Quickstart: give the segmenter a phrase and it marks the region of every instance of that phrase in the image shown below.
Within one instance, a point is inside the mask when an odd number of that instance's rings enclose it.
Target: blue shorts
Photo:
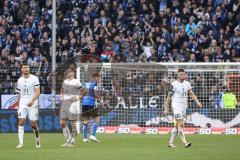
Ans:
[[[93,117],[94,118],[100,116],[98,114],[98,110],[95,106],[83,105],[82,108],[82,117],[88,117],[86,118]]]

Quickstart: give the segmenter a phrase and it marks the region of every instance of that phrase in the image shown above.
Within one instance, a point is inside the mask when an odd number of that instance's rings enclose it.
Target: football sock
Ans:
[[[88,124],[83,124],[83,138],[86,139],[87,139],[88,129]]]
[[[183,143],[186,144],[187,142],[185,138],[185,133],[184,135],[183,128],[182,127],[178,127],[178,133]]]
[[[18,133],[19,143],[22,144],[23,144],[24,132],[24,126],[18,126]]]
[[[97,129],[98,125],[97,123],[93,123],[92,130],[92,131],[91,135],[95,136],[96,134]]]
[[[62,128],[63,132],[63,134],[66,140],[68,141],[70,138],[70,132],[68,127],[67,126],[64,128]]]
[[[174,141],[178,133],[178,129],[174,127],[172,130],[170,139],[169,144],[173,144]]]
[[[75,122],[71,122],[72,126],[72,138],[71,142],[74,143],[75,143],[75,138],[77,137],[77,133],[76,124]]]
[[[32,126],[33,131],[35,135],[35,138],[38,139],[39,137],[39,130],[37,126],[35,127],[36,126]]]

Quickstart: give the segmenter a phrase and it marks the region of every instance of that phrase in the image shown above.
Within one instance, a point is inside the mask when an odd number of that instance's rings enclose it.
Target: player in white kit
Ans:
[[[79,91],[82,86],[81,82],[76,79],[75,76],[75,71],[73,68],[69,68],[67,71],[67,79],[64,80],[62,85],[61,92],[61,99],[60,118],[60,124],[62,128],[64,136],[66,140],[66,142],[61,146],[64,146],[71,147],[75,145],[75,139],[77,135],[77,132],[76,123],[79,118],[80,103],[79,98]],[[68,120],[71,124],[72,128],[71,132],[70,132],[67,124]]]
[[[164,108],[164,114],[167,115],[169,114],[169,104],[171,100],[172,102],[172,106],[174,117],[174,128],[172,129],[171,136],[168,147],[176,147],[173,143],[176,136],[179,135],[181,139],[185,146],[186,147],[190,147],[191,143],[186,141],[184,131],[183,133],[184,122],[184,118],[186,115],[186,110],[188,106],[188,95],[190,95],[193,100],[197,103],[198,107],[202,108],[202,104],[199,101],[195,94],[193,93],[191,85],[188,81],[184,80],[186,79],[186,75],[184,69],[179,69],[178,72],[178,80],[172,82],[170,86],[169,91],[166,102]]]
[[[36,148],[40,148],[40,141],[38,125],[37,123],[38,119],[38,98],[40,94],[40,85],[38,77],[34,76],[35,75],[30,74],[30,69],[28,64],[22,64],[21,70],[22,72],[22,76],[18,79],[16,91],[18,94],[18,104],[19,102],[18,111],[18,117],[19,121],[18,128],[18,132],[19,144],[15,147],[19,148],[23,148],[24,130],[24,126],[27,116],[31,122],[31,124],[34,134],[35,134]]]

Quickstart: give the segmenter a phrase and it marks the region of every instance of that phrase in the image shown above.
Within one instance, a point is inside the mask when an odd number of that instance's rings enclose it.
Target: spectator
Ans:
[[[101,58],[102,62],[109,62],[111,59],[113,55],[113,52],[110,46],[108,45],[107,45],[103,52],[101,54]]]
[[[189,23],[187,24],[185,29],[188,36],[192,35],[190,34],[195,35],[196,34],[198,26],[194,23],[194,18],[192,15],[189,19]]]
[[[163,61],[168,62],[169,60],[168,52],[169,48],[169,46],[166,42],[165,39],[162,38],[160,42],[160,46],[159,44],[158,49],[157,55],[158,53],[158,59],[159,61]]]
[[[143,54],[145,54],[148,60],[152,55],[151,49],[153,48],[154,42],[152,38],[152,35],[150,35],[150,41],[148,41],[147,40],[146,45],[147,46],[143,45],[144,39],[145,41],[145,37],[143,34],[141,38],[142,38],[142,39],[140,44],[144,52]]]
[[[224,57],[222,53],[222,49],[220,47],[216,47],[214,54],[213,52],[214,56],[214,60],[213,58],[214,62],[224,62]]]
[[[240,1],[225,1],[220,0],[208,1],[192,1],[188,0],[184,1],[174,0],[175,1],[163,0],[155,1],[145,0],[135,1],[137,0],[119,1],[115,0],[95,1],[75,1],[57,0],[57,50],[56,55],[57,63],[60,64],[77,55],[93,55],[105,62],[213,62],[240,62]],[[0,4],[0,51],[1,67],[9,61],[16,69],[20,63],[27,61],[31,66],[35,66],[36,72],[51,72],[49,68],[51,60],[51,32],[52,0],[45,1],[27,0],[15,1],[3,0]]]
[[[224,108],[223,96],[225,91],[225,87],[223,87],[219,84],[217,87],[217,91],[215,97],[215,108],[218,109],[216,108],[220,109],[218,108]]]
[[[222,98],[223,100],[225,110],[226,109],[235,109],[237,105],[237,99],[235,94],[229,90],[227,90],[224,94]]]

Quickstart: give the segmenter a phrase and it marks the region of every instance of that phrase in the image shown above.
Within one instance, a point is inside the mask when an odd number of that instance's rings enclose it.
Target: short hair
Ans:
[[[99,77],[100,77],[100,74],[97,72],[92,74],[92,78]]]
[[[70,67],[67,69],[67,71],[71,71],[75,73],[76,72],[75,69],[76,68]]]
[[[31,66],[27,63],[22,63],[21,65],[21,69],[23,66]]]
[[[184,72],[186,71],[182,68],[179,68],[178,70],[178,74],[180,72]]]

